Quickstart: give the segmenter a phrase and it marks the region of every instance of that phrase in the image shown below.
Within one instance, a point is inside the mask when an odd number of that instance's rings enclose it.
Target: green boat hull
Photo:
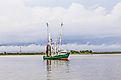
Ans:
[[[67,54],[60,55],[50,56],[43,56],[43,59],[46,60],[55,60],[64,59],[62,60],[66,59],[64,60],[68,59],[68,58],[70,54],[71,53],[67,53]]]

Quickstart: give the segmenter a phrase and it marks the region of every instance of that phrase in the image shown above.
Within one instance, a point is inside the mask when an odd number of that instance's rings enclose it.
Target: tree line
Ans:
[[[82,50],[78,51],[74,50],[71,50],[70,53],[73,54],[92,54],[94,52],[91,50]]]

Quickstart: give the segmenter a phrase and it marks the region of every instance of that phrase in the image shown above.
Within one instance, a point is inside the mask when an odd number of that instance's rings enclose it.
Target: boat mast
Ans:
[[[59,39],[60,47],[61,49],[62,43],[62,29],[63,23],[61,23],[60,34],[60,39],[59,37],[60,41]]]
[[[49,26],[47,22],[46,24],[47,28],[47,45],[49,42],[49,27],[47,26]]]
[[[50,42],[52,42],[50,33],[49,32],[49,27],[48,23],[46,23],[47,29],[47,39],[48,43],[47,41],[46,53],[47,56],[51,56],[51,51],[52,49],[51,50],[52,44],[51,46],[52,43]]]

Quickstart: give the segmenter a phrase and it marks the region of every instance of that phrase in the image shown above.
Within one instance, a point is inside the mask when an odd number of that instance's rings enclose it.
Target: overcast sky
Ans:
[[[49,24],[50,32],[53,32],[53,37],[57,37],[59,33],[58,34],[60,27],[60,23],[63,22],[64,24],[63,28],[63,32],[64,38],[66,43],[79,43],[90,43],[99,44],[97,43],[104,44],[108,43],[115,44],[121,44],[121,1],[119,0],[0,0],[0,44],[19,43],[24,43],[41,42],[41,40],[46,40],[46,27],[45,23],[48,22]],[[94,40],[97,39],[97,41]]]

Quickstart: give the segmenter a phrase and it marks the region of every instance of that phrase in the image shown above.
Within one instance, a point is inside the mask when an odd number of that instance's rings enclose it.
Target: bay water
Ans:
[[[43,60],[41,55],[25,56],[0,56],[0,80],[121,80],[121,55],[117,54],[106,54],[102,55],[98,54],[99,55],[72,55],[70,56],[68,61],[60,60]]]

